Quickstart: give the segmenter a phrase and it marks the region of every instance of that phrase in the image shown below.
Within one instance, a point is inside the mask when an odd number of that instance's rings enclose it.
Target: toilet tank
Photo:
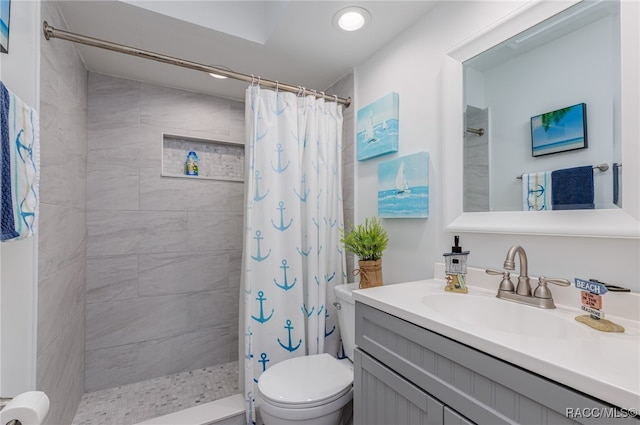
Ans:
[[[336,306],[338,310],[338,318],[342,340],[345,352],[349,359],[353,362],[353,354],[355,346],[355,302],[352,295],[352,291],[358,288],[358,283],[352,283],[348,284],[344,284],[336,285],[334,289],[334,293],[336,297]]]

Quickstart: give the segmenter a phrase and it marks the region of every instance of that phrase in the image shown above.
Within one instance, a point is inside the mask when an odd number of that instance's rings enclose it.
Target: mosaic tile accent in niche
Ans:
[[[163,135],[163,150],[162,175],[166,176],[211,179],[235,181],[244,181],[244,145],[215,141],[194,140],[177,136]],[[196,151],[198,158],[198,176],[185,176],[185,164],[188,151]]]

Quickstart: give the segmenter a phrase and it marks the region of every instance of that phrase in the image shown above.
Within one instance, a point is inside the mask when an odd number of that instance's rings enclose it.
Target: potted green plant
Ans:
[[[381,268],[382,260],[382,253],[386,249],[388,242],[388,235],[386,231],[382,226],[380,221],[374,216],[370,219],[366,217],[364,224],[360,224],[356,226],[350,225],[348,230],[345,228],[341,229],[341,241],[344,245],[346,250],[356,255],[359,259],[359,269],[354,271],[354,275],[360,274],[360,288],[365,288],[383,285]]]

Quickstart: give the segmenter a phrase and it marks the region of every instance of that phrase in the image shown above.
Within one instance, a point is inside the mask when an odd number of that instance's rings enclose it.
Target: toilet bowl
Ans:
[[[355,331],[355,307],[351,292],[357,288],[357,284],[335,286],[336,304],[344,349],[349,359],[340,360],[326,353],[299,357],[286,360],[270,367],[260,376],[258,384],[259,414],[265,425],[336,425],[349,422],[351,416],[353,393],[353,367],[352,362],[353,348],[353,338]]]

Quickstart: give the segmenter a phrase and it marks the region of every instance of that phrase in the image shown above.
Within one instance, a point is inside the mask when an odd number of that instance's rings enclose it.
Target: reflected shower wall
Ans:
[[[94,391],[181,372],[237,361],[238,305],[241,261],[244,182],[161,177],[163,133],[197,139],[244,142],[244,103],[236,101],[97,74],[90,72],[88,103],[87,218],[85,391]]]
[[[469,132],[465,133],[464,141],[463,172],[463,183],[464,187],[463,212],[481,212],[490,211],[489,156],[488,108],[482,109],[471,106],[467,106],[465,116],[466,128],[481,129],[485,130],[482,136]]]

